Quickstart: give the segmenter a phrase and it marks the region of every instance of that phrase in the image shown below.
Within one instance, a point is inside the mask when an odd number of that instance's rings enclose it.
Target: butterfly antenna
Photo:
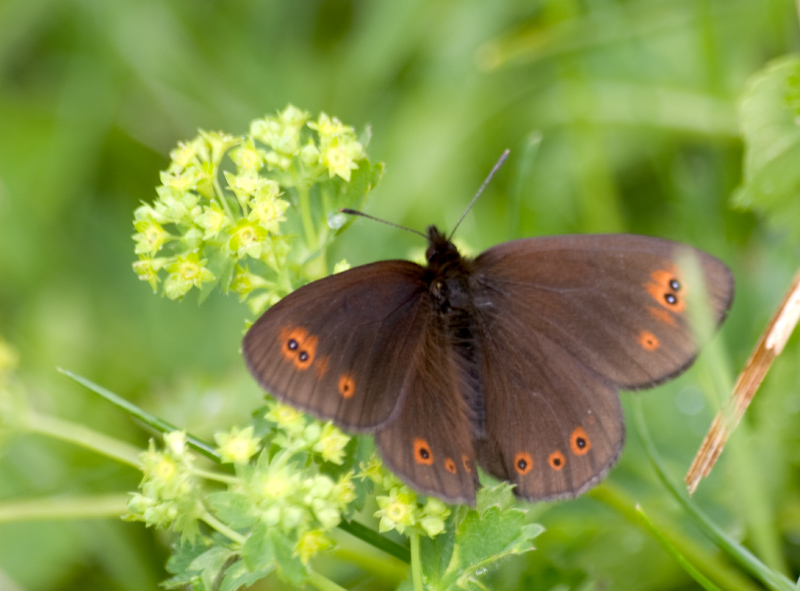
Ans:
[[[422,237],[427,239],[426,235],[416,230],[397,224],[375,217],[357,210],[347,208],[339,209],[340,213],[351,215],[360,216],[375,221],[422,236]]]
[[[497,171],[502,165],[507,158],[511,150],[506,149],[503,153],[486,178],[480,187],[472,200],[453,229],[448,239],[451,240],[456,230],[465,217],[484,190]]]

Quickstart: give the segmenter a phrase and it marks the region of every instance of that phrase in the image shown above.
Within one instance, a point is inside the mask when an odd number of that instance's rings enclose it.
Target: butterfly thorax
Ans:
[[[475,314],[469,280],[473,266],[472,260],[461,255],[451,241],[434,226],[429,226],[428,231],[429,246],[426,253],[428,263],[426,277],[436,310],[457,360],[461,382],[459,390],[468,408],[468,415],[474,436],[481,435],[484,431],[484,399],[481,387],[478,364],[479,354],[474,322]]]

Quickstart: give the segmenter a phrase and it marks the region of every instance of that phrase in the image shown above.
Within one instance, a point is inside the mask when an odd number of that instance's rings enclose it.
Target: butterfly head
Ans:
[[[427,237],[429,244],[426,253],[426,258],[430,269],[437,269],[442,268],[461,261],[461,255],[453,243],[436,226],[430,225],[427,230]]]

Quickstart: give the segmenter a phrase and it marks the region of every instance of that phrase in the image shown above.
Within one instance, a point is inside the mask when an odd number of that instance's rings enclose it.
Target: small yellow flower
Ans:
[[[346,259],[342,259],[342,260],[336,263],[333,270],[333,274],[341,273],[350,269],[351,265]]]
[[[264,416],[268,420],[277,423],[278,428],[290,434],[299,435],[305,430],[305,416],[302,412],[298,411],[291,407],[277,402],[273,402],[271,410]]]
[[[231,160],[236,164],[240,173],[245,172],[257,172],[263,167],[264,161],[264,152],[256,147],[254,141],[252,139],[248,140],[240,147],[231,151],[230,156]]]
[[[185,255],[178,255],[173,263],[170,263],[166,268],[170,273],[165,282],[165,293],[171,299],[177,299],[183,297],[193,287],[201,287],[202,283],[214,280],[214,275],[205,266],[207,262],[205,259],[200,260],[196,251]]]
[[[295,552],[304,564],[308,564],[310,558],[319,553],[332,547],[334,543],[324,533],[322,530],[313,530],[305,533],[301,536],[297,544]]]
[[[285,200],[267,195],[260,192],[250,200],[251,213],[247,216],[249,220],[257,223],[270,232],[274,234],[279,234],[279,224],[287,219],[284,215],[290,204]]]
[[[327,423],[323,429],[318,442],[314,445],[312,449],[321,454],[323,461],[339,464],[343,462],[345,453],[344,452],[345,448],[350,441],[350,437],[346,435],[331,423]]]
[[[378,496],[376,500],[380,509],[373,515],[380,518],[379,531],[383,533],[392,529],[396,529],[399,533],[403,533],[404,529],[415,524],[416,520],[416,498],[414,494],[405,487],[398,487],[392,489],[389,496]]]
[[[218,203],[215,202],[210,205],[203,206],[203,213],[195,218],[195,223],[204,230],[203,240],[208,240],[214,238],[224,228],[231,224],[231,220],[222,210]]]
[[[352,134],[354,131],[352,127],[342,124],[337,117],[330,118],[326,113],[321,112],[316,122],[308,122],[308,127],[317,131],[323,141],[347,134]]]
[[[339,145],[333,145],[324,152],[321,159],[321,163],[328,168],[329,176],[337,175],[344,180],[349,182],[351,177],[351,171],[359,167],[352,158],[351,153],[347,146]]]
[[[218,447],[223,463],[240,463],[248,461],[259,449],[260,438],[254,436],[254,430],[253,425],[241,430],[235,427],[228,433],[218,433],[214,436],[217,443]]]
[[[170,236],[159,223],[152,219],[150,220],[142,220],[135,222],[134,226],[137,231],[133,236],[134,241],[136,242],[135,253],[140,255],[145,254],[155,254],[161,249],[164,243]]]
[[[259,259],[265,251],[265,242],[268,236],[268,231],[259,225],[247,220],[242,219],[234,227],[227,230],[231,237],[228,245],[230,250],[240,259],[248,256]]]

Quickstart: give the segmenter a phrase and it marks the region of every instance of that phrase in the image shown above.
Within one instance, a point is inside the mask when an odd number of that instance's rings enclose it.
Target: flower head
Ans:
[[[166,267],[170,273],[165,283],[165,293],[171,299],[177,299],[182,297],[193,287],[201,287],[202,283],[214,280],[214,275],[205,266],[207,262],[205,259],[201,260],[196,252],[183,255],[178,255],[175,260]]]

